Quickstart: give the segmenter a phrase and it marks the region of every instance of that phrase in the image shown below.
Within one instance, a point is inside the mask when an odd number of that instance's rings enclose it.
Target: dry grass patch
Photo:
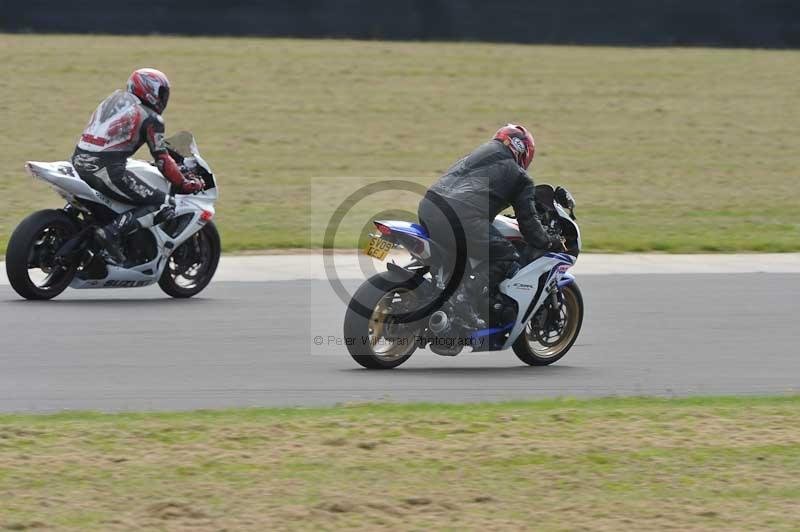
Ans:
[[[800,398],[753,399],[544,401],[488,405],[372,405],[325,409],[240,410],[178,414],[75,414],[0,417],[0,528],[80,530],[293,530],[345,528],[362,529],[517,529],[534,526],[544,530],[591,529],[794,529],[800,505]]]
[[[41,184],[32,184],[21,169],[25,160],[56,160],[68,157],[92,109],[111,91],[122,86],[131,69],[147,65],[164,69],[174,86],[166,118],[168,130],[193,129],[203,152],[220,176],[221,192],[218,218],[225,250],[320,246],[323,235],[307,233],[310,179],[327,178],[334,189],[342,176],[378,178],[412,177],[426,184],[506,121],[518,121],[536,130],[538,155],[532,171],[537,181],[565,184],[576,194],[586,246],[593,250],[729,251],[738,250],[788,251],[800,249],[800,197],[796,183],[798,162],[795,139],[800,135],[800,93],[796,88],[800,65],[800,51],[525,46],[467,43],[405,43],[264,39],[27,35],[0,35],[0,61],[8,75],[0,77],[0,114],[9,133],[0,145],[0,185],[4,198],[0,214],[0,247],[23,215],[41,207],[58,205],[60,200]],[[343,235],[342,245],[355,245],[356,226]],[[413,202],[381,205],[417,211]]]

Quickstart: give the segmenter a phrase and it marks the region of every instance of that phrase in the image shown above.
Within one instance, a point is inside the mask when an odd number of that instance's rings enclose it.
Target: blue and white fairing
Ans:
[[[381,225],[388,228],[393,232],[401,233],[423,240],[429,240],[429,236],[424,227],[419,224],[403,221],[395,221],[377,220],[373,223],[377,225]]]
[[[500,291],[515,300],[518,306],[516,321],[511,328],[509,336],[502,349],[510,347],[519,335],[523,333],[529,321],[553,290],[565,286],[575,278],[566,271],[576,263],[576,257],[565,253],[548,253],[523,267],[512,279],[508,279],[500,283]]]
[[[406,248],[409,253],[414,257],[423,261],[430,259],[431,255],[430,238],[424,227],[419,224],[405,221],[377,220],[373,222],[382,234],[393,237],[392,240]]]
[[[501,282],[500,291],[515,300],[518,306],[517,318],[502,349],[510,348],[519,335],[523,333],[529,321],[553,290],[560,289],[575,281],[574,276],[567,271],[576,263],[577,256],[562,252],[548,252],[524,267],[512,278]],[[568,247],[575,249],[579,252],[582,245],[579,228],[566,211],[557,203],[553,203],[562,224],[567,224],[574,229],[573,242],[568,242]],[[522,238],[515,220],[500,216],[495,221],[495,225],[507,239],[512,240]]]

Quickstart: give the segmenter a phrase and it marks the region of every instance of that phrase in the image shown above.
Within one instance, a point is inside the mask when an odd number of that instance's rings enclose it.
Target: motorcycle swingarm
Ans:
[[[65,242],[58,250],[55,255],[56,260],[62,264],[70,264],[76,260],[79,254],[86,250],[91,239],[91,226],[87,226],[82,229],[74,236]]]

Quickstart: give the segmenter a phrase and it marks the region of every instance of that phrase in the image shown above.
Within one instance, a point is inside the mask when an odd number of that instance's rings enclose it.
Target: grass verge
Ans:
[[[0,415],[0,526],[17,531],[33,527],[82,530],[145,529],[149,530],[386,529],[520,529],[561,530],[678,529],[796,529],[800,495],[800,397],[750,398],[557,400],[473,405],[368,405],[329,409],[254,409],[165,414],[122,414],[70,413],[40,416]]]
[[[308,232],[310,180],[329,180],[333,188],[343,176],[377,179],[404,177],[428,185],[455,160],[491,136],[497,127],[509,120],[525,124],[536,132],[537,154],[532,173],[537,181],[563,184],[575,192],[586,248],[593,251],[787,251],[800,249],[800,194],[796,185],[798,161],[794,140],[800,136],[800,92],[795,85],[800,71],[800,51],[527,46],[469,43],[413,43],[318,40],[29,35],[0,35],[0,61],[8,74],[0,78],[0,114],[9,133],[0,144],[1,247],[22,216],[36,209],[61,203],[42,183],[32,184],[22,171],[25,160],[57,160],[68,158],[87,119],[100,100],[123,85],[132,69],[150,65],[165,70],[174,85],[166,118],[168,133],[191,128],[221,181],[218,221],[225,250],[320,246],[322,234]],[[416,211],[416,198],[373,206]],[[354,245],[365,218],[344,233],[342,244]]]

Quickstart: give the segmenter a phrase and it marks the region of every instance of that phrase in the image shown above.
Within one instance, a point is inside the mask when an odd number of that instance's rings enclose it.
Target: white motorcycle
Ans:
[[[127,288],[147,286],[157,282],[163,291],[172,297],[183,298],[194,296],[207,286],[216,271],[221,251],[220,238],[212,219],[215,213],[214,204],[218,197],[217,183],[212,171],[200,155],[192,133],[180,132],[166,140],[169,151],[178,164],[192,169],[205,183],[204,189],[194,194],[181,194],[165,180],[155,166],[145,161],[129,160],[126,168],[152,186],[165,192],[174,202],[174,216],[160,224],[123,236],[124,264],[114,264],[94,240],[94,228],[107,224],[118,215],[131,209],[131,205],[118,202],[91,188],[80,178],[70,162],[64,161],[45,163],[28,161],[25,168],[31,175],[46,182],[68,203],[64,208],[38,211],[30,215],[19,224],[10,238],[6,254],[6,268],[9,282],[18,294],[27,299],[51,299],[70,287],[78,289],[95,288]]]
[[[369,369],[390,369],[404,363],[417,348],[428,348],[438,355],[455,356],[466,346],[476,351],[513,349],[518,358],[530,365],[549,365],[563,357],[576,341],[581,328],[584,312],[582,296],[574,277],[567,270],[575,264],[581,248],[581,235],[574,214],[574,199],[565,188],[539,185],[536,190],[537,206],[546,230],[564,241],[564,252],[542,252],[510,278],[503,281],[495,298],[487,302],[488,287],[483,287],[480,264],[467,259],[462,261],[462,274],[445,275],[436,257],[438,248],[421,225],[402,221],[373,221],[380,233],[372,237],[364,251],[368,255],[383,261],[392,247],[403,247],[411,254],[412,262],[404,266],[388,263],[388,271],[375,275],[362,284],[350,300],[344,323],[344,340],[350,354],[357,363]],[[525,255],[525,245],[515,219],[500,215],[494,221],[494,226]],[[488,312],[476,311],[480,299],[487,304]]]

